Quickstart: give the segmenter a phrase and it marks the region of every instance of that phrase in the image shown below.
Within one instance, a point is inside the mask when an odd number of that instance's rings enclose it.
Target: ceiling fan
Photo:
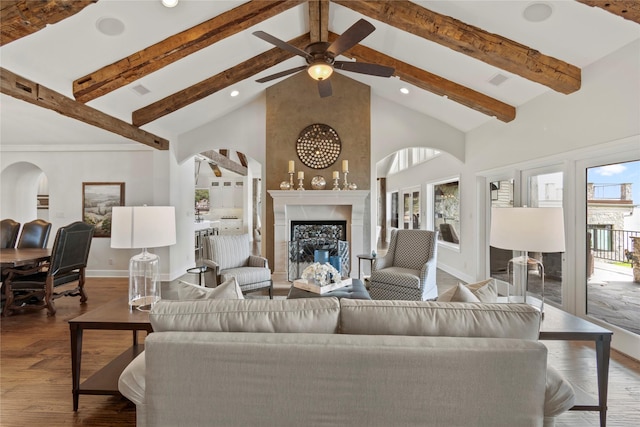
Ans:
[[[308,65],[298,67],[287,70],[256,80],[258,82],[263,83],[298,72],[305,69],[313,79],[318,81],[318,89],[321,98],[332,96],[332,87],[329,78],[335,69],[383,77],[390,77],[395,72],[394,68],[376,64],[335,60],[336,57],[353,47],[375,30],[374,26],[365,19],[361,19],[349,28],[332,43],[324,42],[311,43],[303,50],[262,31],[257,31],[252,34],[280,48],[305,58]]]

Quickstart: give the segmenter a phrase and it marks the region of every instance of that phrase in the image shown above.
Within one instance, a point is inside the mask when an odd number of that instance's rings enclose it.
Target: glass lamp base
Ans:
[[[145,248],[142,253],[136,255],[130,259],[129,270],[129,305],[132,309],[135,308],[142,311],[149,311],[157,301],[161,300],[161,294],[159,276],[159,257],[148,252]]]

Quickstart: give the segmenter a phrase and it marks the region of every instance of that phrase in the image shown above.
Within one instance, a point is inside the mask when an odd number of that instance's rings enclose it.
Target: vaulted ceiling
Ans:
[[[588,0],[566,1],[383,1],[339,0],[239,1],[182,1],[174,8],[164,8],[158,0],[134,1],[100,0],[2,0],[0,62],[2,69],[1,144],[116,143],[126,139],[164,150],[179,135],[254,101],[268,85],[255,82],[258,78],[305,64],[304,59],[279,49],[250,34],[259,29],[301,48],[314,41],[333,41],[359,19],[367,19],[377,29],[339,59],[376,63],[396,68],[394,76],[388,79],[341,71],[337,71],[371,86],[374,95],[429,115],[466,133],[492,119],[507,123],[518,119],[517,109],[544,92],[554,91],[567,97],[581,89],[583,68],[640,37],[640,1]],[[240,93],[234,97],[229,96],[233,89]],[[538,19],[551,11],[546,20]]]

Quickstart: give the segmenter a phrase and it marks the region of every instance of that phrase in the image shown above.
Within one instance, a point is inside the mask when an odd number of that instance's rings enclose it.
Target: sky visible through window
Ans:
[[[589,183],[598,184],[615,184],[632,183],[632,194],[634,205],[640,205],[640,160],[619,163],[593,168],[589,168],[587,177]]]

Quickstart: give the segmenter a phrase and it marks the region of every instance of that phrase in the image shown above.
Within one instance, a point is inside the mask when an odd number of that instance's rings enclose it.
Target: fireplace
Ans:
[[[340,272],[343,277],[348,277],[350,273],[350,256],[346,230],[347,226],[347,220],[292,220],[290,233],[291,239],[288,246],[287,268],[288,280],[291,281],[300,278],[304,269],[315,261],[315,251],[320,250],[326,251],[329,257],[340,257]]]
[[[354,270],[354,257],[357,261],[355,254],[366,253],[365,246],[369,244],[366,234],[370,232],[368,219],[365,214],[369,212],[368,202],[369,190],[338,191],[326,190],[300,191],[269,190],[268,192],[273,199],[274,219],[274,259],[273,272],[274,280],[288,280],[288,267],[289,245],[294,235],[294,225],[305,224],[317,224],[321,229],[324,222],[333,223],[344,222],[344,241],[348,242],[349,272],[357,271],[357,264]],[[305,227],[303,233],[318,233],[318,229],[313,227]],[[326,228],[320,234],[327,232]]]

